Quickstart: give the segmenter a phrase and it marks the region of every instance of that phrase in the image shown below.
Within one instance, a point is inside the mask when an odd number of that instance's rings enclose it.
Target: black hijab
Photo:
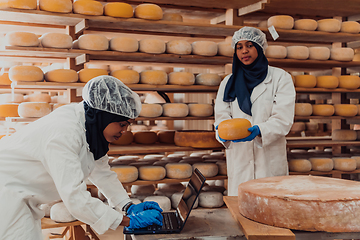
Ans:
[[[84,101],[85,116],[85,120],[86,138],[88,145],[89,143],[90,151],[93,153],[95,161],[106,155],[109,149],[109,143],[105,138],[103,134],[104,129],[112,122],[120,122],[129,120],[129,118],[115,114],[100,110],[89,107]]]
[[[225,102],[233,102],[237,97],[238,104],[241,110],[245,113],[251,116],[252,115],[251,110],[252,104],[250,98],[252,92],[255,87],[259,84],[266,78],[268,69],[268,61],[264,54],[263,49],[256,43],[251,41],[257,50],[258,56],[252,64],[246,65],[241,62],[238,58],[236,52],[236,45],[234,50],[232,70],[232,75],[228,81],[225,88],[223,100]]]

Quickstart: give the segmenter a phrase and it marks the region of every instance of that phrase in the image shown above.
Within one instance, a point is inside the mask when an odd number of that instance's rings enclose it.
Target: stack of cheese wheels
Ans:
[[[239,213],[254,221],[278,227],[298,230],[313,231],[336,232],[358,232],[360,228],[359,212],[360,212],[358,204],[360,197],[359,191],[360,185],[357,181],[352,181],[327,177],[313,176],[278,176],[253,180],[240,184],[238,190]]]
[[[336,104],[334,105],[335,109],[335,115],[339,116],[350,117],[356,116],[358,112],[358,109],[356,105],[352,104]]]
[[[191,147],[198,148],[213,148],[222,147],[222,143],[221,145],[216,139],[215,136],[215,132],[211,131],[201,130],[180,130],[175,132],[174,141],[177,146]]]
[[[345,129],[336,129],[332,131],[332,140],[337,141],[355,141],[357,138],[357,134],[355,130]]]
[[[134,140],[136,143],[143,144],[152,144],[156,142],[157,140],[157,134],[155,132],[151,131],[136,131],[138,132],[134,132]]]
[[[155,104],[142,104],[142,108],[140,112],[139,116],[144,117],[158,117],[162,115],[163,111],[163,107],[159,104],[153,103]]]
[[[45,73],[45,80],[51,82],[64,82],[62,83],[69,82],[77,82],[78,80],[78,75],[76,71],[71,69],[54,69],[56,70],[51,70]]]
[[[111,72],[111,76],[115,77],[125,84],[135,84],[139,83],[140,79],[140,76],[138,72],[134,70],[131,70],[127,69],[125,70],[116,70]]]
[[[126,3],[120,2],[109,2],[111,3],[106,3],[104,7],[104,15],[114,17],[127,18],[131,18],[133,15],[134,10],[133,9],[131,5]]]
[[[14,66],[9,69],[9,77],[11,81],[17,81],[34,82],[38,82],[43,81],[44,75],[42,71],[39,67],[35,66]]]
[[[139,176],[138,170],[136,167],[132,166],[123,165],[121,166],[117,166],[111,167],[111,170],[117,173],[119,181],[123,183],[127,183],[132,182],[138,179],[138,174]]]
[[[124,37],[115,37],[113,38],[109,41],[110,49],[114,51],[127,52],[137,52],[139,48],[139,44],[138,40],[132,37],[126,37],[122,36]]]
[[[339,81],[339,86],[337,87],[341,88],[352,89],[356,89],[360,87],[360,80],[359,76],[353,75],[342,75],[338,77]]]
[[[193,73],[187,72],[170,72],[168,76],[168,83],[171,84],[179,85],[183,85],[187,86],[192,85],[195,83],[195,77]]]
[[[218,50],[217,45],[215,42],[211,41],[197,41],[192,43],[192,53],[196,55],[207,56],[214,56],[217,54]]]
[[[78,73],[78,77],[80,82],[86,83],[92,79],[93,78],[104,75],[108,75],[108,71],[104,69],[97,68],[93,68],[91,69],[81,69]]]
[[[50,210],[50,217],[53,221],[60,222],[72,222],[76,220],[77,219],[73,216],[71,214],[63,202],[60,202],[53,205]]]
[[[346,171],[354,171],[356,168],[356,160],[352,158],[348,157],[336,157],[334,158],[333,159],[334,164],[334,168],[335,170]]]
[[[213,177],[217,175],[219,171],[218,166],[214,163],[208,163],[202,162],[204,163],[194,163],[192,166],[193,170],[195,170],[197,168],[204,176],[205,177]]]
[[[4,94],[0,94],[0,103],[20,103],[24,101],[24,95],[19,93],[2,93]]]
[[[202,85],[213,86],[217,86],[219,85],[221,81],[221,77],[217,74],[213,73],[199,73],[201,74],[197,74],[195,78],[195,84]]]
[[[286,47],[279,45],[271,45],[267,47],[265,51],[265,56],[269,58],[273,58],[282,59],[287,57],[287,51]]]
[[[330,59],[340,61],[352,61],[354,57],[354,51],[352,48],[340,47],[338,48],[331,48],[330,52]]]
[[[167,84],[168,80],[168,76],[166,72],[161,70],[145,70],[140,73],[140,83],[146,84],[159,85],[163,85]]]
[[[39,6],[40,10],[52,12],[63,13],[71,13],[72,11],[72,1],[70,0],[39,0]]]
[[[163,115],[169,117],[186,117],[189,113],[189,109],[187,104],[181,103],[165,103],[163,106]]]
[[[171,200],[166,196],[148,196],[142,201],[145,202],[149,201],[158,203],[160,208],[164,211],[170,211],[171,209]]]
[[[9,1],[5,1],[4,7],[14,8],[19,9],[36,10],[37,8],[37,0],[24,0],[26,1],[20,0],[7,0]],[[1,7],[3,3],[0,3],[0,5]]]
[[[288,29],[292,29],[294,26],[294,20],[291,16],[285,15],[275,15],[277,16],[273,16],[268,19],[267,24],[270,28],[270,26],[274,26],[275,28]]]
[[[290,131],[293,132],[300,132],[305,131],[306,127],[304,122],[294,122],[292,126],[291,127]]]
[[[309,103],[295,103],[295,116],[310,116],[312,113],[312,105]]]
[[[31,102],[45,102],[50,103],[51,101],[51,96],[47,93],[33,93],[28,95],[28,100]]]
[[[18,112],[19,116],[24,118],[31,117],[35,117],[39,118],[44,116],[50,113],[51,111],[51,106],[49,103],[43,102],[22,102],[24,103],[20,103],[18,107]]]
[[[304,60],[309,58],[309,51],[308,47],[304,46],[288,46],[287,49],[287,58],[294,59]]]
[[[184,40],[172,40],[166,43],[166,52],[172,54],[177,54],[186,55],[191,54],[192,50],[191,44],[188,42]]]
[[[93,15],[98,16],[103,15],[103,6],[100,2],[92,0],[78,0],[73,3],[73,9],[74,13],[82,14],[87,15]]]
[[[15,46],[34,47],[35,47],[39,46],[40,42],[36,34],[28,32],[8,32],[5,36],[5,43],[6,45]]]
[[[165,165],[166,171],[166,176],[169,178],[180,179],[189,178],[192,174],[192,167],[190,164],[186,163],[169,163]]]
[[[199,195],[199,206],[207,208],[217,208],[223,206],[224,203],[223,198],[223,194],[219,192],[216,192],[211,191],[207,192],[201,192]]]
[[[188,104],[189,111],[189,115],[191,116],[200,117],[208,117],[213,115],[214,109],[212,105],[210,104],[209,104],[192,103]]]
[[[244,138],[250,135],[252,133],[247,130],[251,127],[251,123],[249,120],[242,118],[232,118],[234,119],[230,119],[222,121],[218,126],[218,131],[219,137],[225,140],[235,140]]]
[[[139,41],[139,51],[141,52],[155,54],[160,54],[165,53],[166,49],[166,44],[163,40],[155,38],[146,38],[148,39],[143,39]]]
[[[311,171],[312,167],[311,162],[309,160],[305,159],[292,159],[288,161],[289,166],[289,170],[293,172],[307,172]]]
[[[53,48],[68,49],[72,48],[73,40],[71,36],[67,34],[61,33],[45,33],[39,38],[41,43],[42,47],[49,48]]]
[[[333,105],[327,104],[315,104],[313,105],[312,106],[312,114],[316,116],[331,116],[335,113],[335,109]]]
[[[354,21],[345,21],[341,23],[341,27],[340,31],[343,32],[348,33],[352,33],[356,34],[360,32],[360,24],[358,22]]]
[[[161,20],[163,17],[163,13],[162,8],[155,4],[141,4],[135,7],[135,17],[138,18],[150,20]]]
[[[331,158],[312,158],[308,159],[310,160],[312,166],[312,170],[315,171],[321,171],[323,172],[330,171],[332,170],[334,166],[333,161]]]
[[[232,57],[234,53],[234,50],[231,45],[231,42],[225,41],[221,42],[220,42],[217,44],[218,48],[218,55],[230,57]]]
[[[312,88],[314,88],[315,87],[317,82],[316,81],[316,77],[312,75],[299,75],[295,76],[295,87]]]
[[[318,76],[316,79],[316,87],[322,88],[326,88],[333,89],[338,87],[339,85],[339,81],[338,77],[330,75],[331,76]]]
[[[351,158],[355,159],[356,163],[356,167],[357,169],[360,168],[360,156],[351,156]]]
[[[341,28],[341,21],[340,21],[336,19],[322,19],[317,21],[318,23],[317,31],[334,32],[339,32]]]
[[[163,179],[166,175],[166,171],[164,167],[160,166],[142,166],[138,169],[139,173],[139,178],[143,180],[151,181],[155,181]]]
[[[0,106],[0,117],[4,117],[2,118],[9,117],[19,117],[18,110],[19,103],[1,103]]]
[[[175,13],[164,13],[163,16],[162,20],[167,21],[183,22],[183,18],[181,14]]]
[[[112,144],[121,145],[128,145],[132,143],[134,138],[133,135],[134,134],[130,131],[126,131],[122,133],[121,137],[117,140],[112,142]]]
[[[103,51],[108,50],[109,46],[109,42],[107,38],[103,35],[97,34],[83,34],[85,35],[81,35],[78,40],[78,47],[81,49],[90,50]],[[87,0],[79,0],[76,2],[81,1],[89,1]]]
[[[174,140],[175,132],[174,130],[162,130],[157,133],[158,139],[159,142],[162,143],[167,143],[174,144]]]
[[[330,49],[327,47],[309,47],[309,59],[314,60],[328,60],[330,57]]]
[[[0,85],[11,85],[11,81],[9,77],[9,73],[2,73],[4,74],[0,74]]]
[[[304,30],[313,31],[317,29],[318,24],[316,20],[310,19],[297,19],[299,20],[295,20],[294,25],[294,29],[300,30]]]

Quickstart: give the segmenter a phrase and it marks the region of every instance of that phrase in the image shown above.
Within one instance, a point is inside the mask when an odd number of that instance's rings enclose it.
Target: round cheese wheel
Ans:
[[[223,206],[224,203],[223,198],[223,194],[219,192],[214,192],[208,191],[210,192],[201,192],[198,197],[199,199],[199,206],[207,208],[217,208]]]
[[[183,18],[181,14],[175,13],[164,13],[163,16],[162,20],[166,21],[170,21],[183,22]]]
[[[175,132],[174,140],[175,144],[175,145],[180,146],[198,148],[213,148],[222,147],[223,145],[216,140],[214,131],[198,130],[180,130]]]
[[[165,211],[170,211],[171,209],[171,203],[170,199],[166,196],[148,196],[150,197],[146,197],[143,202],[150,201],[157,202],[162,210]]]
[[[334,165],[333,160],[330,158],[312,158],[308,159],[310,160],[312,166],[312,170],[315,171],[331,171],[333,169]]]
[[[145,160],[146,158],[146,160],[149,159],[153,159],[160,160],[164,157],[166,156],[162,154],[148,154],[146,155],[145,155],[143,159]]]
[[[97,34],[83,34],[85,35],[81,35],[78,39],[78,45],[80,49],[91,50],[105,51],[108,50],[109,46],[109,42],[107,38],[103,35]],[[86,0],[79,0],[76,2],[81,1],[88,1]]]
[[[168,76],[166,72],[159,70],[145,70],[140,73],[140,83],[146,84],[159,85],[163,85],[167,84],[168,80]]]
[[[339,80],[338,77],[329,75],[331,76],[318,76],[316,79],[316,87],[323,88],[327,88],[332,89],[337,88],[339,84]]]
[[[360,87],[360,80],[359,76],[353,75],[342,75],[338,77],[339,81],[339,86],[337,87],[341,88],[352,89],[356,89]]]
[[[179,85],[183,85],[187,86],[192,85],[195,83],[195,77],[193,73],[187,72],[170,72],[168,76],[168,83],[171,84]]]
[[[288,161],[289,166],[289,170],[293,172],[307,172],[311,171],[312,167],[311,162],[309,160],[305,159],[292,159]]]
[[[14,66],[9,69],[9,77],[11,81],[15,81],[34,82],[38,82],[43,81],[44,75],[42,71],[39,67],[33,66]]]
[[[340,47],[338,48],[331,48],[330,52],[330,59],[340,61],[352,61],[352,60],[354,57],[354,51],[352,48]]]
[[[163,179],[166,175],[166,171],[164,167],[160,166],[143,166],[138,169],[139,171],[139,178],[143,180],[151,181],[155,181]]]
[[[190,164],[186,163],[169,163],[165,165],[166,171],[166,176],[169,178],[180,179],[189,178],[192,174],[192,167]]]
[[[36,10],[37,8],[37,0],[7,0],[7,7],[11,8],[20,9]]]
[[[312,106],[312,114],[316,116],[331,116],[335,113],[335,109],[333,105],[327,104],[315,104],[313,105]]]
[[[136,196],[147,195],[151,195],[153,194],[155,190],[155,186],[152,184],[148,184],[150,185],[132,185],[131,188],[131,194]]]
[[[177,54],[186,55],[191,54],[192,50],[191,44],[188,42],[184,40],[172,40],[166,43],[166,52],[172,54]]]
[[[78,73],[78,77],[80,82],[86,83],[92,79],[93,78],[98,77],[96,76],[108,75],[108,71],[104,69],[98,69],[92,68],[94,69],[81,69]]]
[[[2,73],[4,74],[0,74],[0,85],[11,85],[11,81],[9,77],[9,73]]]
[[[152,144],[156,142],[157,140],[157,134],[155,132],[151,131],[138,131],[133,133],[134,137],[134,142],[141,144]]]
[[[186,117],[189,113],[189,109],[187,104],[181,103],[165,103],[163,106],[163,115],[169,117]]]
[[[52,12],[61,13],[71,13],[72,11],[72,1],[70,0],[39,0],[39,6],[40,10]]]
[[[354,171],[356,168],[356,160],[352,158],[348,158],[336,157],[338,158],[333,158],[334,164],[334,168],[335,170],[346,171]]]
[[[127,52],[137,52],[139,48],[139,44],[138,40],[132,37],[114,37],[109,41],[110,49],[114,51]],[[109,4],[111,3],[106,3]]]
[[[297,59],[304,60],[309,58],[309,51],[308,47],[304,46],[288,46],[287,49],[287,58],[293,59]]]
[[[28,96],[28,100],[31,102],[45,102],[50,103],[51,101],[51,96],[49,94],[45,93],[32,93],[34,94],[29,94]]]
[[[135,84],[139,83],[140,77],[139,73],[137,71],[133,70],[116,70],[111,72],[111,76],[115,77],[125,84]]]
[[[103,15],[103,6],[100,2],[91,0],[78,0],[73,3],[73,9],[74,13],[82,14],[87,15],[92,15],[99,16]]]
[[[205,177],[213,177],[217,175],[219,171],[218,166],[214,163],[194,163],[192,166],[193,170],[195,171],[196,167],[204,176]]]
[[[127,18],[131,18],[133,15],[133,9],[131,5],[126,3],[120,2],[109,2],[111,3],[106,3],[104,7],[104,15],[114,17]]]
[[[0,103],[20,103],[24,101],[24,95],[19,93],[2,93],[4,94],[0,94]]]
[[[291,16],[285,15],[276,15],[278,16],[273,16],[268,19],[267,24],[269,26],[274,26],[275,28],[288,29],[292,29],[294,26],[294,20]]]
[[[68,49],[72,48],[73,40],[71,36],[67,34],[61,33],[45,33],[39,38],[42,46],[46,48],[53,48]]]
[[[139,41],[139,50],[140,52],[156,54],[160,54],[165,53],[166,47],[166,45],[164,41],[160,39],[152,38],[146,38],[148,39],[143,39]]]
[[[267,20],[262,20],[264,21],[259,21],[258,23],[258,27],[261,28],[267,28],[268,27],[267,22]]]
[[[214,111],[214,107],[210,104],[201,104],[192,103],[188,104],[189,111],[189,115],[191,116],[200,117],[208,117],[213,115]]]
[[[135,9],[135,17],[138,18],[150,20],[161,20],[163,17],[163,13],[162,8],[155,4],[149,4],[145,3],[143,4],[139,4]]]
[[[294,122],[292,126],[291,127],[290,131],[293,132],[301,132],[305,130],[306,128],[305,123],[303,122]]]
[[[341,21],[340,21],[336,19],[322,19],[317,21],[318,23],[317,31],[334,32],[339,32],[341,28]]]
[[[357,138],[357,134],[355,130],[345,129],[336,129],[332,131],[332,140],[337,141],[355,141]]]
[[[56,70],[52,70],[45,73],[45,80],[51,82],[77,82],[78,80],[78,75],[76,71],[71,69],[54,69]]]
[[[18,113],[20,117],[25,117],[23,118],[31,117],[35,117],[39,118],[44,116],[50,113],[51,111],[51,107],[49,103],[41,102],[22,102],[24,103],[20,103],[18,107]]]
[[[218,167],[219,171],[218,174],[221,175],[227,175],[227,168],[226,161],[220,160],[221,161],[217,161],[216,163]]]
[[[158,139],[159,142],[161,143],[165,143],[174,144],[174,139],[175,131],[173,130],[162,130],[157,133]]]
[[[356,34],[360,32],[360,24],[358,22],[354,21],[345,21],[341,23],[341,28],[340,30],[341,32],[352,33]]]
[[[122,165],[124,166],[119,166],[111,167],[111,170],[117,173],[119,181],[123,183],[127,183],[135,181],[138,179],[138,170],[136,167],[132,166]]]
[[[327,47],[309,47],[309,59],[314,60],[328,60],[330,57],[330,49]]]
[[[217,54],[218,50],[217,43],[216,43],[212,41],[197,41],[192,43],[192,53],[196,55],[207,56],[214,56]]]
[[[218,53],[216,54],[223,56],[233,57],[234,51],[234,50],[231,45],[231,42],[223,41],[224,42],[220,42],[217,44],[218,48]]]
[[[300,30],[304,30],[313,31],[317,29],[318,24],[316,20],[310,19],[297,19],[299,20],[295,20],[294,25],[294,29]]]
[[[265,56],[269,58],[273,58],[282,59],[287,57],[287,51],[286,47],[279,45],[271,45],[267,47],[265,51]]]
[[[34,47],[35,47],[39,46],[40,42],[36,34],[29,32],[7,32],[5,36],[5,41],[6,45],[15,46]]]
[[[19,117],[18,110],[19,103],[5,103],[4,104],[0,104],[0,117]]]
[[[76,218],[71,215],[71,214],[63,202],[60,202],[53,205],[50,210],[50,218],[56,222],[71,222],[76,220]]]
[[[133,135],[134,134],[130,131],[124,131],[126,132],[122,132],[121,137],[117,140],[113,142],[111,142],[112,144],[121,145],[128,145],[132,143],[134,138]]]
[[[358,112],[358,109],[356,105],[352,104],[336,104],[334,105],[335,109],[335,115],[340,116],[349,117],[356,116]]]
[[[218,86],[219,85],[221,81],[221,77],[217,74],[213,73],[201,73],[197,75],[196,75],[195,79],[195,83],[199,85],[216,86]]]
[[[356,163],[356,167],[357,169],[360,168],[360,156],[351,156],[351,158],[355,159]]]
[[[295,77],[295,87],[313,88],[315,87],[317,82],[316,81],[316,77],[312,75],[298,75],[296,76]]]
[[[180,157],[181,158],[187,155],[183,153],[174,153],[172,154],[167,155],[168,158],[179,158]]]
[[[158,117],[162,115],[163,111],[162,105],[154,103],[156,104],[142,104],[142,108],[140,112],[139,116],[144,117]]]
[[[219,137],[225,140],[235,140],[244,138],[250,135],[252,133],[247,130],[251,127],[251,123],[249,120],[242,118],[232,118],[234,119],[230,119],[222,121],[218,126],[218,131]]]
[[[312,113],[312,105],[309,103],[295,103],[295,116],[310,116]]]

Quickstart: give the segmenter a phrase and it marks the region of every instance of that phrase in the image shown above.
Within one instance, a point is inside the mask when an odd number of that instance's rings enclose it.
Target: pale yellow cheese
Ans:
[[[314,60],[328,60],[330,57],[330,49],[326,47],[309,47],[309,59]]]
[[[356,169],[360,168],[360,156],[352,156],[351,158],[355,159],[356,163]]]
[[[195,163],[192,165],[193,171],[197,168],[204,176],[205,177],[213,177],[217,175],[218,173],[218,168],[217,164],[213,163]]]
[[[157,140],[157,134],[155,132],[151,131],[138,131],[133,133],[134,137],[134,142],[141,144],[152,144],[156,142]]]
[[[95,77],[104,75],[108,75],[108,71],[104,69],[98,69],[95,68],[91,69],[81,69],[78,73],[78,77],[80,82],[86,83],[91,80],[91,79]]]
[[[360,87],[360,80],[359,76],[353,75],[342,75],[338,77],[339,81],[339,86],[337,87],[341,88],[352,89],[356,89]]]
[[[37,0],[7,0],[6,5],[6,7],[18,9],[36,10],[37,8]],[[0,7],[1,5],[3,3],[0,3]]]
[[[189,113],[189,109],[187,104],[181,103],[165,103],[163,106],[163,115],[169,117],[184,117],[188,115]]]
[[[331,76],[318,76],[316,79],[316,87],[323,88],[328,88],[330,89],[337,88],[339,84],[339,80],[338,77],[330,75]]]
[[[109,42],[107,38],[103,35],[97,34],[83,34],[85,35],[81,35],[78,39],[78,45],[80,49],[91,50],[96,50],[103,51],[108,50],[109,46]],[[85,0],[79,0],[82,1],[87,1]]]
[[[267,24],[270,28],[270,26],[274,26],[275,28],[288,29],[292,29],[294,26],[294,20],[291,16],[285,15],[275,15],[277,16],[273,16],[268,19]]]
[[[304,46],[288,46],[287,49],[287,58],[293,59],[297,59],[302,60],[308,59],[309,55],[309,51],[308,47]]]
[[[220,42],[217,44],[218,48],[218,53],[216,54],[223,56],[233,57],[234,53],[234,50],[231,45],[231,42],[223,41],[224,42]]]
[[[67,34],[61,33],[45,33],[39,38],[41,43],[42,47],[49,48],[53,48],[68,49],[72,48],[73,40],[71,36]]]
[[[335,170],[346,171],[354,171],[356,168],[356,160],[352,158],[348,158],[338,157],[337,158],[333,158],[334,164],[334,168]]]
[[[153,103],[155,104],[142,104],[142,107],[139,116],[144,117],[158,117],[162,115],[163,109],[161,105],[159,104]]]
[[[111,17],[130,18],[133,16],[133,11],[134,13],[132,6],[129,4],[121,2],[108,2],[110,3],[106,3],[104,7],[104,15],[111,16]]]
[[[49,72],[45,73],[45,80],[51,82],[68,82],[66,83],[73,82],[77,82],[78,80],[78,75],[76,71],[71,69],[54,69],[56,70],[47,71]]]
[[[50,103],[51,101],[51,96],[47,93],[32,93],[34,94],[29,94],[28,97],[29,101],[32,102],[43,102]]]
[[[163,17],[163,13],[162,8],[155,4],[151,4],[145,3],[137,6],[136,5],[135,12],[135,17],[138,18],[150,20],[161,20]]]
[[[127,37],[123,36],[125,37],[116,37],[112,38],[109,42],[110,46],[110,49],[114,51],[127,52],[137,52],[139,48],[139,44],[138,40],[132,37]]]
[[[116,70],[111,72],[111,76],[115,77],[125,84],[136,84],[139,82],[140,78],[140,76],[138,72],[134,70]]]
[[[159,85],[163,85],[167,84],[168,80],[168,76],[166,72],[159,70],[145,70],[140,73],[140,83],[146,84]]]
[[[335,113],[335,109],[333,105],[327,104],[315,104],[313,105],[312,106],[312,114],[316,116],[331,116]]]
[[[217,44],[215,42],[211,41],[197,41],[192,43],[192,52],[194,55],[209,56],[214,56],[217,54],[218,50]]]
[[[265,51],[265,56],[269,58],[271,58],[282,59],[287,57],[287,51],[286,47],[279,45],[271,45],[267,47]]]
[[[128,183],[137,180],[138,176],[138,170],[136,167],[132,166],[129,166],[124,165],[120,166],[117,166],[111,167],[111,170],[117,173],[119,181],[123,183]]]
[[[39,0],[39,6],[40,10],[52,12],[61,13],[71,13],[72,11],[72,1],[70,0]]]
[[[330,59],[340,61],[352,61],[354,57],[354,51],[352,48],[340,47],[338,48],[331,48],[330,53]]]
[[[289,166],[289,170],[293,172],[307,172],[311,171],[312,167],[312,165],[310,161],[306,159],[292,159],[288,161]]]
[[[40,42],[36,34],[29,32],[18,32],[12,31],[14,32],[10,32],[6,33],[5,38],[5,43],[6,45],[15,46],[34,47],[35,47],[39,46]]]
[[[163,179],[166,175],[166,171],[164,167],[160,166],[143,166],[138,169],[139,173],[139,178],[143,180],[151,181],[155,181]]]
[[[17,103],[2,103],[4,104],[0,104],[0,117],[19,117],[18,110],[18,108],[19,104]]]
[[[195,77],[193,73],[187,72],[171,72],[168,76],[168,83],[171,84],[179,85],[183,85],[187,86],[192,85],[195,83]]]
[[[300,30],[304,30],[313,31],[317,29],[318,24],[316,20],[310,19],[297,19],[299,20],[295,20],[294,25],[294,29]]]
[[[166,171],[166,175],[168,178],[181,179],[188,178],[191,176],[192,172],[192,167],[190,164],[186,163],[169,163],[165,165]]]
[[[191,116],[200,117],[208,117],[213,115],[214,111],[214,107],[210,104],[209,104],[192,103],[188,104],[189,111],[189,115]]]
[[[322,19],[317,21],[318,23],[317,31],[334,32],[339,32],[341,28],[341,21],[340,21],[336,19]]]
[[[192,47],[190,43],[184,40],[172,40],[166,43],[166,52],[168,53],[175,54],[186,55],[191,54],[192,50]]]
[[[44,75],[42,71],[39,67],[35,66],[14,66],[9,69],[9,77],[11,81],[17,81],[34,82],[38,82],[43,81]]]
[[[143,39],[139,41],[139,50],[140,52],[156,54],[160,54],[165,53],[166,47],[166,45],[164,41],[160,39],[154,38],[146,38],[148,39]]]
[[[162,19],[162,20],[166,21],[170,21],[183,22],[183,18],[181,14],[175,13],[164,13]]]
[[[312,75],[299,75],[295,76],[295,87],[312,88],[314,88],[315,87],[317,83],[316,81],[316,77]]]
[[[332,131],[332,140],[337,141],[355,141],[357,138],[357,134],[355,130],[345,129],[336,129]]]
[[[197,74],[195,78],[195,83],[201,85],[213,86],[217,86],[219,85],[221,81],[221,77],[217,74],[213,73],[199,73],[201,74]]]
[[[74,13],[82,14],[87,15],[94,15],[98,16],[103,15],[103,6],[100,2],[91,0],[78,0],[73,3],[73,9]]]
[[[22,102],[24,103],[20,103],[18,107],[18,113],[20,117],[25,117],[23,118],[30,117],[38,117],[36,118],[42,117],[50,113],[51,111],[51,106],[49,103],[41,102]]]
[[[334,105],[335,109],[335,115],[339,116],[343,116],[348,117],[356,116],[358,112],[358,109],[356,105],[352,104],[336,104]]]
[[[315,171],[331,171],[333,169],[334,165],[333,160],[330,158],[312,158],[308,159],[311,161],[312,166],[312,170]]]
[[[201,207],[210,208],[216,208],[220,207],[224,205],[223,196],[224,195],[220,192],[208,191],[210,192],[201,192],[199,195],[199,204]]]
[[[295,103],[295,116],[310,116],[312,113],[312,105],[309,103]]]
[[[352,33],[356,34],[360,32],[360,24],[358,22],[354,21],[345,21],[343,22],[342,22],[340,31],[343,32],[348,33]]]

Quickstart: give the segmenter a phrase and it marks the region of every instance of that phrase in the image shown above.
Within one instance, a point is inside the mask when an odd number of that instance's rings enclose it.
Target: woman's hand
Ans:
[[[138,204],[134,204],[129,207],[126,212],[128,214],[126,215],[131,215],[139,213],[146,210],[156,210],[160,212],[160,214],[163,210],[160,208],[159,204],[153,201],[146,201],[148,202],[143,202]]]
[[[146,210],[136,214],[130,215],[129,214],[130,221],[129,228],[133,229],[142,228],[155,224],[161,226],[163,225],[163,217],[159,211],[157,210]]]
[[[242,142],[251,141],[257,136],[261,134],[259,127],[256,125],[253,126],[247,129],[252,133],[249,136],[241,139],[236,140],[232,140],[232,142]]]

